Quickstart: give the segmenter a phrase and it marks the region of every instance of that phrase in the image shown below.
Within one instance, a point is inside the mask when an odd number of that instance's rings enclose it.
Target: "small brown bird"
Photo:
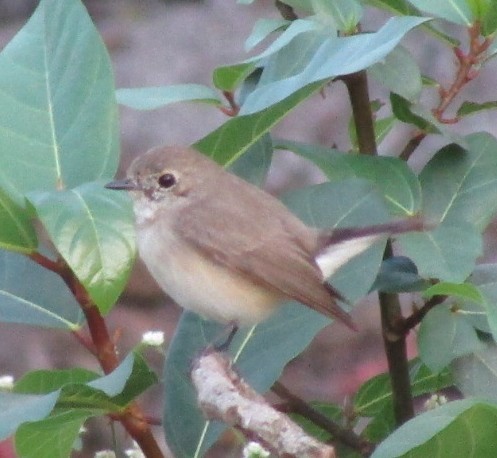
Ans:
[[[157,147],[138,157],[129,168],[127,178],[109,183],[106,188],[129,190],[133,199],[139,253],[155,280],[178,304],[207,318],[239,325],[255,324],[266,318],[285,300],[294,299],[327,316],[337,318],[350,327],[354,327],[351,317],[336,303],[343,297],[324,280],[349,260],[366,249],[382,235],[422,229],[422,222],[415,218],[379,225],[361,228],[318,230],[307,226],[274,197],[225,170],[212,160],[188,147]]]

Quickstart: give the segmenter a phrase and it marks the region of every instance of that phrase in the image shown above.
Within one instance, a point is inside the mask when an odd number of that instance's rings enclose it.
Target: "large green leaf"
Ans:
[[[184,313],[168,353],[164,373],[166,406],[164,413],[164,423],[167,442],[177,457],[200,457],[212,445],[223,428],[218,424],[206,423],[199,411],[189,376],[191,360],[198,354],[199,350],[219,336],[220,327],[202,320],[192,313]],[[239,332],[231,348],[238,370],[257,391],[265,392],[279,376],[285,365],[308,345],[316,333],[331,321],[327,318],[301,305],[291,304],[283,307],[272,317],[254,328]],[[357,226],[382,222],[389,217],[383,200],[368,183],[362,180],[351,179],[345,182],[308,187],[285,196],[284,202],[308,224],[320,227],[347,226]],[[375,276],[382,258],[384,239],[342,268],[329,280],[347,297],[354,300],[360,295],[366,294]]]
[[[150,370],[141,356],[136,353],[130,353],[112,373],[99,378],[97,374],[79,369],[56,371],[40,370],[28,374],[15,385],[16,391],[43,393],[56,387],[61,389],[55,392],[58,398],[55,408],[51,415],[44,418],[40,416],[36,422],[25,423],[20,426],[15,437],[16,447],[23,457],[67,457],[77,436],[82,423],[89,417],[110,412],[119,412],[137,396],[157,381],[155,374]]]
[[[297,91],[311,83],[330,79],[340,75],[345,75],[362,70],[383,59],[400,41],[408,31],[426,21],[424,18],[404,17],[396,17],[390,19],[378,32],[337,38],[333,36],[323,37],[322,43],[312,55],[304,69],[299,73],[283,79],[260,85],[247,97],[241,109],[241,114],[248,114],[255,113],[281,101]],[[270,48],[257,57],[264,58],[269,52]]]
[[[0,392],[0,409],[2,413],[0,417],[0,440],[4,440],[14,433],[17,428],[22,424],[29,421],[34,421],[47,417],[54,407],[59,395],[58,391],[43,395],[32,395]]]
[[[25,209],[19,205],[8,195],[0,189],[0,248],[15,251],[27,253],[34,251],[37,246],[37,237],[31,220]]]
[[[245,42],[245,50],[248,51],[257,45],[275,31],[284,27],[288,25],[290,21],[283,19],[269,19],[263,18],[258,20],[255,24],[251,33]]]
[[[361,386],[354,399],[354,411],[356,415],[363,417],[368,417],[371,419],[364,431],[364,435],[371,440],[377,442],[383,439],[394,431],[396,427],[393,411],[392,391],[390,377],[389,373],[383,373],[369,380]],[[452,377],[449,371],[445,370],[440,373],[434,373],[429,370],[428,367],[422,364],[418,358],[409,363],[409,373],[412,392],[413,396],[419,396],[423,394],[435,392],[453,385]]]
[[[229,165],[245,153],[250,146],[256,142],[273,127],[287,115],[299,104],[305,100],[322,87],[326,82],[321,82],[308,85],[279,103],[269,108],[263,112],[245,116],[238,116],[231,119],[199,141],[194,146],[199,150],[211,157],[219,163],[223,165]]]
[[[385,407],[392,407],[392,392],[390,376],[387,372],[374,377],[363,384],[358,391],[354,398],[354,411],[357,415],[364,416],[374,416],[381,412]],[[418,358],[410,362],[410,369],[409,369],[412,393],[415,396],[440,390],[448,387],[453,384],[452,376],[448,370],[438,373],[434,373],[426,366],[422,364]]]
[[[455,359],[464,355],[481,350],[485,347],[478,338],[476,331],[469,321],[461,314],[456,310],[452,310],[444,305],[440,305],[431,310],[422,321],[418,336],[418,347],[421,360],[434,372],[438,372],[451,363]]]
[[[421,188],[417,178],[404,161],[395,158],[360,155],[348,155],[333,149],[284,140],[274,140],[275,149],[284,149],[289,150],[311,161],[321,169],[330,181],[336,182],[352,177],[364,178],[374,183],[383,194],[392,212],[403,216],[413,215],[419,210],[421,203]]]
[[[454,361],[451,367],[454,377],[456,385],[465,397],[478,396],[497,401],[497,347],[494,342],[482,350],[467,355]]]
[[[455,144],[448,145],[437,152],[422,171],[419,177],[421,183],[424,203],[423,210],[427,217],[439,221],[446,219],[462,219],[475,225],[482,231],[497,211],[497,141],[492,135],[483,132],[470,135],[466,138],[468,145],[466,150]]]
[[[368,72],[371,77],[391,91],[400,95],[406,99],[412,101],[417,101],[421,92],[422,84],[420,69],[416,61],[411,55],[407,49],[401,46],[398,46],[388,54],[384,60],[377,63],[370,67]]]
[[[420,0],[409,0],[409,2],[417,8],[425,12],[430,15],[447,20],[448,21],[465,26],[470,26],[474,19],[472,12],[467,0],[454,0],[442,1]]]
[[[473,325],[479,329],[492,334],[494,341],[497,341],[497,264],[491,263],[486,264],[478,264],[468,280],[473,284],[477,285],[478,289],[485,299],[481,305],[465,303],[465,310],[471,306],[471,312],[467,314]]]
[[[493,455],[497,445],[497,407],[494,403],[486,402],[476,399],[468,399],[449,403],[424,413],[405,423],[376,448],[371,458],[393,458],[404,457],[415,458],[438,457],[489,457]]]
[[[101,183],[88,183],[67,191],[55,191],[30,194],[30,198],[40,219],[57,249],[85,287],[101,311],[105,314],[116,301],[127,282],[135,252],[134,228],[132,221],[132,212],[129,197],[124,193],[117,193],[104,189]]]
[[[272,160],[273,151],[271,138],[269,134],[265,134],[257,142],[253,143],[245,153],[233,162],[227,168],[229,171],[243,178],[247,181],[257,186],[262,186],[265,184],[267,176]]]
[[[422,275],[430,276],[457,283],[463,282],[473,269],[476,259],[481,253],[481,244],[477,231],[482,231],[497,211],[497,142],[494,137],[486,133],[479,133],[466,136],[468,147],[466,151],[454,143],[439,150],[425,167],[419,177],[422,189],[423,203],[423,213],[428,222],[441,222],[440,226],[434,231],[424,234],[410,234],[401,237],[404,250],[414,260]]]
[[[34,190],[50,190],[68,188],[103,177],[114,176],[118,160],[118,140],[117,117],[112,71],[107,51],[88,14],[79,0],[42,0],[31,18],[0,54],[0,128],[4,134],[0,136],[0,183],[10,194],[17,195]]]
[[[27,324],[72,330],[79,328],[84,319],[81,310],[74,297],[59,276],[36,264],[27,258],[19,254],[0,251],[0,321],[5,322]]]
[[[159,87],[127,88],[121,88],[116,91],[117,102],[128,107],[140,110],[152,110],[169,104],[181,102],[201,102],[216,105],[220,105],[221,103],[215,91],[206,86],[195,84],[184,84],[180,85],[175,85]]]
[[[81,410],[75,410],[58,412],[46,419],[34,422],[25,423],[19,427],[15,435],[15,444],[17,453],[23,458],[66,458],[71,456],[71,451],[76,440],[85,421],[95,413],[91,411]]]

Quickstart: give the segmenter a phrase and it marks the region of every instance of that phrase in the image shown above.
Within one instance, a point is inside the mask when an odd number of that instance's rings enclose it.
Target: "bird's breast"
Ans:
[[[150,272],[159,285],[178,305],[198,313],[207,318],[223,322],[235,322],[241,325],[256,324],[267,317],[283,299],[279,293],[255,284],[242,275],[230,270],[223,265],[217,263],[202,254],[185,240],[171,228],[152,224],[138,228],[137,238],[139,253]]]

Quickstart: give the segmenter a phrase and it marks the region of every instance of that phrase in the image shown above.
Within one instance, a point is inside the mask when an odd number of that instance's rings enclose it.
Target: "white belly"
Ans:
[[[225,268],[200,255],[180,240],[171,232],[162,230],[160,234],[160,240],[151,236],[150,227],[143,227],[138,229],[138,247],[140,255],[152,275],[164,291],[179,305],[186,309],[191,310],[207,318],[223,322],[235,322],[241,325],[255,324],[261,321],[274,311],[283,298],[277,294],[253,284],[237,274],[228,272]],[[168,251],[158,250],[159,246],[168,246]]]

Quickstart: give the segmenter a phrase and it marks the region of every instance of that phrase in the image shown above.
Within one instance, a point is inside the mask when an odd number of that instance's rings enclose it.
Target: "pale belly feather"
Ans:
[[[138,230],[138,247],[140,255],[154,278],[165,292],[179,305],[186,309],[191,310],[207,318],[223,322],[235,322],[241,325],[248,325],[255,324],[263,320],[275,310],[283,298],[276,293],[257,286],[236,273],[228,273],[226,269],[201,255],[188,246],[171,232],[162,230],[160,236],[160,240],[151,235],[150,227],[143,227]],[[168,251],[158,250],[159,246],[168,246]]]

